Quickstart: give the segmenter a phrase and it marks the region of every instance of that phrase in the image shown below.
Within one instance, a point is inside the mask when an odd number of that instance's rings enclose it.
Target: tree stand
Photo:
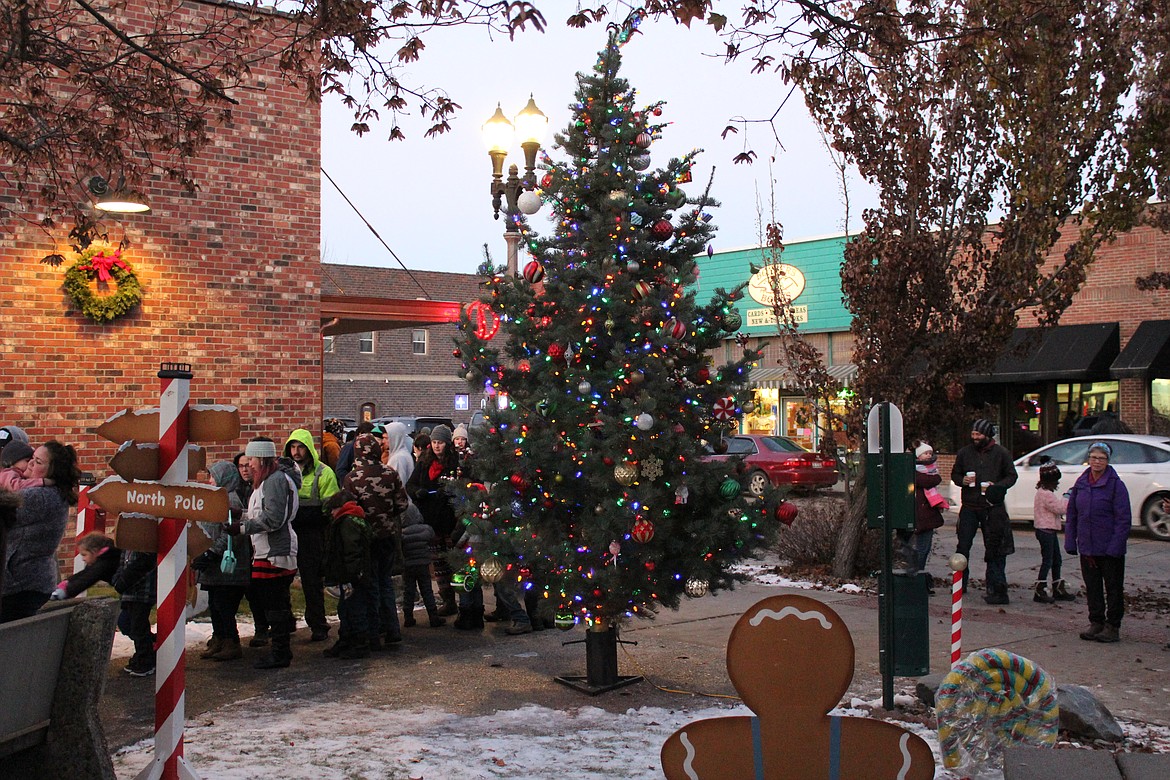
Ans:
[[[583,676],[572,676],[566,675],[554,677],[556,681],[591,695],[596,695],[644,680],[641,675],[623,676],[618,674],[617,647],[618,643],[631,644],[638,644],[618,639],[617,626],[598,621],[587,631],[585,639],[565,642],[566,645],[584,642],[586,646],[586,660],[587,674]]]

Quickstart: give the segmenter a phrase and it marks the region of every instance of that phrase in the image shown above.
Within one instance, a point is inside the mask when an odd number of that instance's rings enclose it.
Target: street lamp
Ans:
[[[505,116],[499,103],[494,114],[482,127],[492,164],[492,177],[491,190],[494,218],[498,219],[502,205],[507,218],[504,238],[507,244],[507,274],[514,277],[517,272],[520,233],[516,223],[518,213],[534,214],[539,210],[540,201],[534,194],[527,198],[521,196],[534,190],[536,157],[548,124],[548,118],[538,109],[531,94],[528,103],[516,117],[514,126]],[[503,165],[515,134],[520,137],[525,159],[525,177],[520,179],[518,165],[512,164],[509,168],[507,180],[503,175]]]

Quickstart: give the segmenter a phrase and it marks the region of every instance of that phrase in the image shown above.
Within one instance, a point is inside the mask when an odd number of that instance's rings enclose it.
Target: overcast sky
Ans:
[[[497,265],[504,262],[503,220],[493,221],[489,190],[490,162],[479,129],[500,102],[510,119],[526,104],[530,91],[550,121],[546,147],[570,119],[577,72],[591,69],[605,41],[605,25],[570,30],[560,17],[550,17],[550,29],[543,34],[528,30],[511,41],[474,26],[428,33],[423,58],[408,71],[406,83],[443,87],[462,108],[447,135],[424,140],[424,123],[408,120],[406,142],[388,142],[386,128],[376,127],[362,139],[348,131],[353,115],[332,99],[323,106],[323,166],[408,268],[474,273],[486,242]],[[799,96],[795,96],[775,122],[783,147],[777,145],[766,123],[748,129],[748,145],[760,155],[754,165],[733,165],[732,158],[744,149],[744,134],[720,136],[730,117],[765,118],[773,114],[787,88],[775,74],[751,75],[749,61],[726,64],[716,56],[721,42],[706,25],[696,22],[691,29],[667,23],[644,23],[641,34],[624,47],[622,74],[638,92],[639,105],[666,100],[662,120],[673,122],[650,150],[654,167],[698,147],[704,149],[694,170],[694,182],[683,187],[689,196],[699,194],[714,166],[713,196],[723,204],[714,213],[716,251],[758,244],[760,215],[771,221],[773,190],[776,204],[775,218],[782,223],[788,240],[842,232],[845,215],[839,178]],[[383,266],[398,264],[327,180],[322,180],[322,255],[329,262]],[[862,206],[874,201],[855,175],[850,181],[850,225],[856,228]],[[505,164],[524,163],[518,143]],[[548,230],[538,214],[533,227]],[[554,159],[564,155],[552,148]]]

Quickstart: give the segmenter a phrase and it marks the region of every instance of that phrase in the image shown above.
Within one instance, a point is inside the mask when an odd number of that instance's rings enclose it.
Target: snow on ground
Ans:
[[[835,585],[801,579],[792,579],[779,573],[780,566],[773,562],[765,563],[747,563],[734,565],[729,568],[733,573],[747,575],[752,581],[761,585],[809,590],[833,591],[852,594],[865,592],[864,588],[854,583],[846,582]]]

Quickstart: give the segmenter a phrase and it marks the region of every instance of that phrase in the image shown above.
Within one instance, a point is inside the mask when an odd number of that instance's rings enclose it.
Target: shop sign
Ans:
[[[746,327],[774,326],[776,323],[776,318],[773,309],[767,308],[765,309],[750,309],[746,311]],[[798,324],[808,323],[808,306],[791,306],[791,308],[794,322]]]
[[[748,291],[753,300],[769,308],[775,304],[776,294],[777,289],[785,301],[790,303],[800,296],[806,285],[805,275],[796,267],[785,263],[775,263],[764,266],[749,279]]]

